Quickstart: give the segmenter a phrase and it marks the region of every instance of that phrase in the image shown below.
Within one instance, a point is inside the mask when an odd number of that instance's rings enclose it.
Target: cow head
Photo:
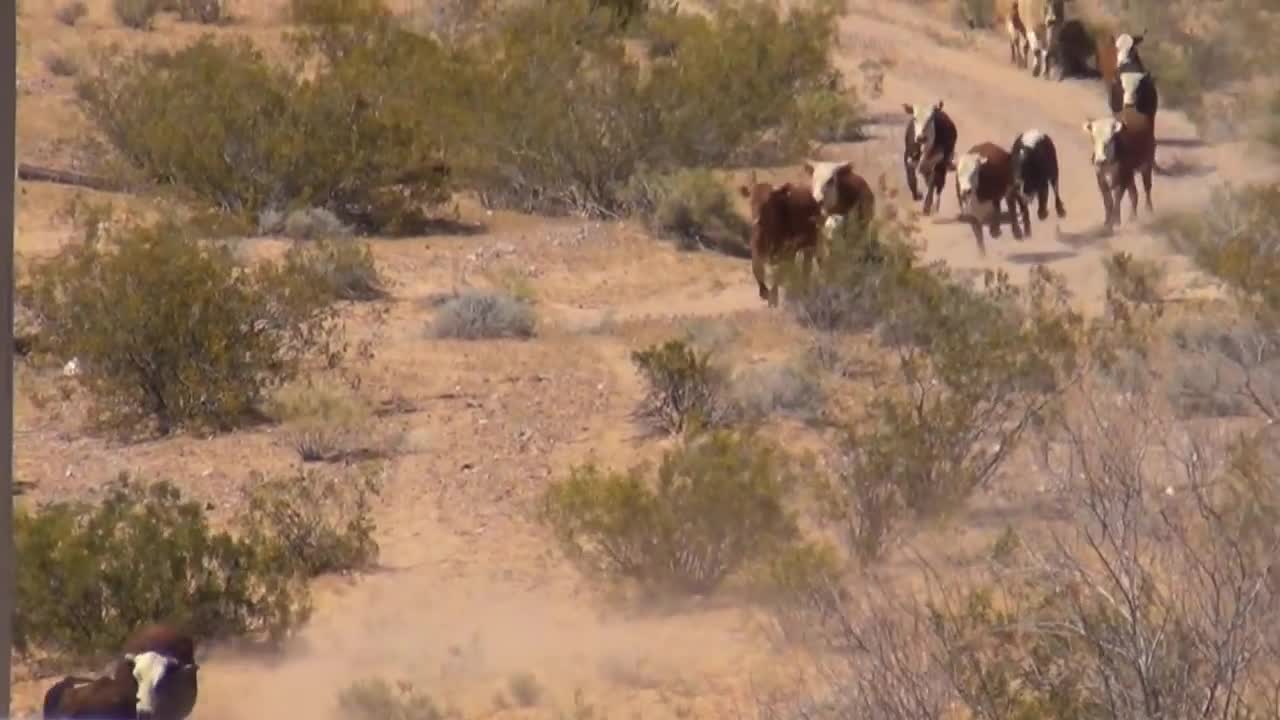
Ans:
[[[1115,42],[1117,66],[1121,66],[1131,62],[1141,63],[1141,59],[1137,52],[1137,48],[1142,42],[1145,36],[1145,30],[1142,34],[1132,35],[1128,33],[1123,33],[1116,37]]]
[[[968,207],[978,187],[980,171],[983,165],[987,162],[987,157],[971,152],[961,156],[954,162],[953,167],[955,172],[960,205],[962,212]]]
[[[935,125],[936,117],[943,107],[943,100],[938,100],[935,105],[919,104],[903,104],[904,111],[913,118],[913,137],[921,157],[927,157],[933,148],[936,132]]]
[[[753,170],[748,183],[739,187],[739,194],[748,200],[751,218],[753,223],[758,222],[761,210],[775,191],[771,184],[759,182]]]
[[[137,686],[136,705],[136,712],[139,718],[149,717],[155,713],[157,705],[158,691],[160,687],[172,673],[182,667],[182,663],[175,658],[151,651],[136,654],[126,653],[125,659],[132,673]],[[190,668],[194,670],[197,666],[193,663]]]
[[[1119,76],[1122,92],[1122,107],[1132,107],[1136,105],[1138,89],[1143,79],[1148,74],[1144,72],[1122,72]]]
[[[851,172],[852,168],[851,162],[830,162],[804,163],[805,172],[810,176],[813,199],[821,206],[823,210],[829,212],[837,201],[836,182],[841,175]]]
[[[1086,121],[1083,125],[1084,132],[1092,139],[1091,159],[1094,165],[1100,168],[1116,161],[1115,140],[1122,127],[1121,122],[1113,118],[1098,119]]]

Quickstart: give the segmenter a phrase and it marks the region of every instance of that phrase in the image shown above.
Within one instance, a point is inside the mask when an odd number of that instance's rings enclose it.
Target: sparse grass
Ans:
[[[508,686],[511,696],[519,707],[529,708],[537,706],[543,697],[544,690],[534,674],[529,672],[520,672],[509,677]]]
[[[375,261],[370,247],[363,243],[324,240],[312,243],[297,243],[288,249],[285,259],[286,267],[299,274],[310,276],[318,286],[327,289],[330,298],[337,300],[369,302],[388,297],[386,282]]]
[[[529,304],[502,292],[479,290],[467,290],[446,302],[438,308],[430,326],[430,332],[433,337],[474,340],[504,338],[528,339],[536,335],[536,316]]]
[[[276,395],[269,410],[274,417],[284,422],[287,436],[303,462],[337,463],[357,458],[375,458],[389,456],[395,452],[399,438],[377,425],[373,410],[369,403],[346,383],[318,383],[309,381],[282,388]]]
[[[339,219],[334,213],[323,207],[298,209],[287,213],[272,209],[265,210],[259,215],[258,226],[260,234],[277,234],[297,240],[310,240],[340,238],[350,238],[353,234],[353,230]]]
[[[162,0],[112,0],[112,8],[116,16],[126,27],[139,30],[150,30],[155,17],[161,9]]]
[[[762,420],[778,413],[806,420],[813,420],[820,416],[824,400],[822,387],[815,374],[792,363],[771,363],[750,368],[736,373],[732,380],[731,400],[735,416],[741,419],[752,421]]]
[[[44,59],[45,67],[54,75],[60,77],[75,77],[79,72],[79,63],[71,56],[62,52],[49,52]]]
[[[228,20],[227,10],[225,0],[176,0],[176,8],[180,19],[186,22],[194,22],[202,24],[220,24]]]
[[[57,19],[63,24],[69,27],[73,27],[88,14],[88,8],[83,0],[73,0],[61,6],[56,12]]]
[[[710,248],[741,256],[748,254],[749,223],[736,210],[731,193],[715,175],[706,170],[683,170],[672,175],[653,178],[638,177],[633,180],[633,202],[648,228],[661,237],[671,239],[683,250]]]
[[[446,715],[429,696],[416,690],[410,682],[402,681],[393,685],[381,677],[356,682],[340,691],[337,702],[339,711],[343,717],[352,720],[445,720]]]

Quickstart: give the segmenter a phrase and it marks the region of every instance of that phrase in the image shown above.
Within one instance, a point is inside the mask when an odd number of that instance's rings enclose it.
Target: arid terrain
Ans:
[[[482,228],[476,232],[370,240],[377,261],[392,284],[372,363],[360,369],[364,393],[405,410],[380,418],[377,430],[400,438],[376,512],[381,568],[368,574],[318,580],[315,615],[280,657],[260,658],[214,646],[201,662],[200,720],[332,716],[336,691],[355,680],[373,676],[407,680],[466,717],[570,717],[576,702],[595,706],[604,717],[723,718],[751,716],[757,695],[787,677],[791,651],[773,641],[765,614],[729,600],[707,599],[644,613],[617,610],[563,559],[546,531],[530,519],[531,503],[548,481],[590,457],[617,468],[657,455],[667,442],[642,438],[630,415],[644,388],[629,358],[630,351],[685,331],[720,345],[739,367],[802,353],[809,340],[783,309],[771,310],[758,298],[748,261],[709,252],[681,252],[635,223],[549,219],[483,210],[470,198],[459,198],[461,221]],[[1212,294],[1214,287],[1140,221],[1126,220],[1111,236],[1099,231],[1104,216],[1081,123],[1109,113],[1097,80],[1044,81],[1010,65],[1002,35],[958,31],[941,10],[902,0],[851,0],[839,32],[838,66],[851,78],[862,77],[861,63],[872,59],[884,67],[882,95],[865,98],[874,119],[865,142],[826,145],[816,159],[850,159],[867,178],[883,177],[903,212],[918,212],[902,180],[903,103],[943,103],[959,127],[959,150],[987,140],[1006,146],[1024,129],[1050,133],[1060,156],[1066,219],[1033,222],[1034,236],[1019,243],[1006,232],[980,255],[967,226],[957,221],[951,177],[937,216],[922,219],[925,257],[964,270],[1004,269],[1020,282],[1037,262],[1064,276],[1082,310],[1098,311],[1106,287],[1102,258],[1118,250],[1166,262],[1178,295]],[[298,464],[297,452],[278,430],[248,430],[208,439],[186,436],[126,446],[87,435],[79,430],[81,408],[52,389],[60,378],[19,365],[16,473],[26,502],[94,495],[101,482],[124,470],[173,480],[221,519],[235,513],[237,492],[253,471],[274,472]],[[52,52],[77,56],[92,44],[174,44],[205,30],[165,19],[148,34],[118,27],[106,0],[92,0],[89,15],[73,28],[56,21],[54,4],[22,3],[18,158],[31,163],[75,170],[73,141],[88,129],[76,107],[71,79],[50,73],[45,60]],[[1174,172],[1154,179],[1156,213],[1201,207],[1214,184],[1275,178],[1277,166],[1250,144],[1206,144],[1183,113],[1161,108],[1157,161]],[[431,298],[455,289],[498,284],[516,276],[536,300],[539,333],[529,340],[438,340],[426,334]],[[1015,459],[996,483],[943,528],[915,542],[948,564],[963,566],[1009,523],[1032,517],[1039,483],[1026,459]],[[23,181],[18,198],[18,252],[28,256],[54,251],[73,234],[61,209],[75,188]],[[237,23],[216,32],[275,37],[277,7],[239,2]],[[14,712],[36,711],[48,680],[19,667]],[[802,446],[821,446],[820,431],[790,420],[772,423],[773,432]],[[510,700],[513,678],[531,674],[542,693],[525,708]],[[284,242],[262,238],[243,241],[247,251],[273,253]],[[804,180],[799,167],[762,169],[760,177]],[[358,329],[363,307],[347,318]]]

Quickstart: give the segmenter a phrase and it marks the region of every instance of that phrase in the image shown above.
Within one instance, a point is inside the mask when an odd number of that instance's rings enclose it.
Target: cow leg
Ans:
[[[1114,205],[1111,191],[1101,173],[1098,173],[1096,178],[1098,187],[1104,206],[1104,225],[1109,228],[1113,226],[1115,222],[1114,213]]]
[[[1032,231],[1029,204],[1021,194],[1016,194],[1015,198],[1021,210],[1024,225],[1025,235],[1030,238]],[[1043,199],[1040,206],[1043,208]],[[1015,223],[1017,218],[1015,213]]]
[[[903,160],[908,188],[911,193],[913,201],[918,202],[921,200],[916,174],[917,173],[915,165],[912,161],[911,152],[904,152]]]
[[[945,188],[946,181],[947,165],[949,158],[941,158],[935,165],[933,171],[932,183],[935,187],[933,209],[935,212],[941,209],[941,195]]]
[[[1037,191],[1037,216],[1040,221],[1045,221],[1048,217],[1048,212],[1047,205],[1049,190],[1046,184]]]
[[[1142,170],[1142,180],[1144,192],[1146,208],[1149,214],[1154,214],[1151,198],[1153,163],[1147,163]]]
[[[922,214],[926,216],[930,214],[935,191],[934,185],[931,178],[929,178],[926,183],[922,209]]]
[[[990,236],[996,238],[1001,237],[1001,231],[1000,227],[1002,208],[1001,198],[997,198],[992,201],[991,215],[988,221]],[[1015,233],[1015,236],[1020,236],[1020,233]]]
[[[979,250],[981,255],[986,256],[986,251],[982,226],[980,222],[976,220],[970,220],[969,223]]]
[[[1138,193],[1136,173],[1130,177],[1126,187],[1130,199],[1131,209],[1131,220],[1137,219],[1138,214]]]
[[[1060,218],[1065,218],[1066,214],[1065,207],[1060,197],[1058,179],[1055,177],[1052,182],[1052,186],[1054,197],[1056,215]]]
[[[762,252],[754,251],[752,257],[752,269],[754,277],[757,281],[760,298],[766,301],[770,299],[770,295],[768,287],[766,283],[765,262]]]

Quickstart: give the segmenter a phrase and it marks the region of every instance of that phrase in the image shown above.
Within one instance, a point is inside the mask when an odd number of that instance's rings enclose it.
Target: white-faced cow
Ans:
[[[754,176],[749,185],[740,186],[739,193],[749,201],[752,224],[751,245],[752,267],[761,298],[767,301],[770,307],[777,307],[779,282],[776,277],[772,290],[767,286],[765,272],[766,264],[775,265],[781,260],[793,258],[797,251],[803,252],[804,270],[807,277],[811,270],[815,253],[818,249],[821,207],[809,189],[788,183],[776,187],[768,183],[755,182]]]
[[[1143,42],[1144,34],[1132,35],[1124,33],[1115,38],[1114,42],[1116,63],[1110,77],[1104,78],[1108,86],[1110,110],[1114,113],[1118,113],[1124,108],[1133,108],[1153,120],[1158,110],[1158,92],[1154,78],[1146,68],[1136,48]]]
[[[1082,127],[1091,140],[1091,152],[1099,189],[1104,205],[1106,227],[1111,228],[1121,220],[1120,204],[1126,191],[1130,194],[1133,217],[1137,215],[1137,191],[1134,174],[1140,173],[1143,181],[1147,211],[1152,213],[1151,190],[1155,143],[1151,118],[1131,108],[1125,108],[1114,117],[1089,120]]]
[[[69,720],[81,718],[99,720],[172,720],[173,716],[163,711],[172,705],[168,698],[174,687],[169,678],[183,663],[172,657],[153,651],[138,654],[126,653],[122,659],[114,663],[111,674],[95,678],[68,676],[51,686],[44,696],[43,715],[46,720]]]
[[[961,217],[969,222],[980,251],[986,253],[982,225],[986,223],[993,238],[1000,238],[1001,204],[1006,203],[1010,210],[1010,226],[1015,238],[1022,239],[1022,234],[1013,211],[1018,196],[1014,188],[1012,158],[1009,152],[994,143],[986,142],[975,145],[957,159],[953,168],[956,174],[956,187]]]
[[[1053,192],[1055,212],[1059,218],[1065,218],[1066,211],[1059,193],[1059,164],[1055,145],[1050,136],[1036,129],[1030,129],[1016,136],[1010,150],[1012,169],[1012,180],[1018,205],[1023,217],[1025,233],[1028,237],[1032,234],[1028,202],[1032,198],[1037,199],[1037,216],[1042,222],[1048,218],[1047,200],[1051,188]],[[1016,212],[1016,208],[1010,208],[1010,212]]]
[[[195,660],[196,639],[189,633],[168,623],[158,622],[144,625],[136,629],[126,640],[123,647],[124,652],[140,656],[148,652],[158,653],[164,657],[176,660],[176,666],[170,666],[164,677],[164,691],[157,696],[161,705],[154,709],[157,720],[185,720],[193,711],[198,695],[198,665]]]
[[[916,104],[904,104],[903,108],[910,118],[906,127],[904,141],[904,163],[908,186],[915,201],[921,200],[915,177],[917,173],[926,181],[922,212],[928,216],[932,210],[939,209],[948,170],[953,161],[957,139],[957,129],[951,118],[943,109],[943,101],[939,100],[934,105]]]
[[[860,226],[864,227],[874,218],[875,200],[874,192],[865,178],[853,171],[851,161],[838,162],[825,162],[805,163],[804,168],[810,178],[813,197],[820,207],[825,220],[824,229],[828,243],[835,230],[848,219],[851,212]]]

